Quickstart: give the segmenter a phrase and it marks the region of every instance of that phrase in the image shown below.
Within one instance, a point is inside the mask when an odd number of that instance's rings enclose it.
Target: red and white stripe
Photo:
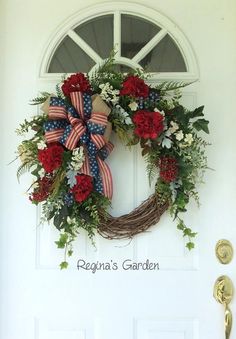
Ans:
[[[105,114],[101,113],[95,113],[97,112],[93,113],[90,119],[88,120],[91,122],[102,125],[106,126],[107,124],[107,116]]]
[[[86,129],[85,126],[82,125],[82,123],[78,123],[80,124],[74,126],[71,131],[65,143],[65,147],[69,149],[69,150],[73,150],[76,146],[80,138],[84,133]]]
[[[57,130],[49,131],[45,132],[45,138],[48,144],[49,143],[54,142],[58,142],[62,135],[63,135],[64,131],[64,129],[55,129]]]
[[[49,108],[49,112],[48,114],[49,118],[53,120],[54,119],[67,119],[67,113],[65,109],[65,107],[55,106],[50,106]]]
[[[112,199],[113,191],[113,186],[112,175],[109,166],[102,160],[98,157],[97,158],[100,174],[102,180],[103,186],[103,194],[111,200]]]
[[[72,104],[76,109],[79,115],[83,120],[84,118],[84,111],[83,96],[82,92],[74,92],[70,93],[70,95]]]
[[[86,149],[84,147],[85,159],[83,165],[80,171],[82,172],[80,173],[84,173],[83,174],[91,176],[90,167],[89,161],[89,157],[88,157]]]
[[[95,144],[98,149],[101,149],[106,143],[106,142],[103,136],[101,135],[95,134],[91,134],[91,139],[94,144]]]
[[[113,151],[114,147],[114,146],[111,142],[107,142],[109,143],[106,143],[105,147],[108,152],[108,155]]]

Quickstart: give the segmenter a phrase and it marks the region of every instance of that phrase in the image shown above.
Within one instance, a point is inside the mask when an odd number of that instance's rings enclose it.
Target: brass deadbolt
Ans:
[[[225,239],[222,239],[217,242],[215,250],[216,256],[221,264],[228,264],[232,261],[233,257],[233,247],[230,241],[229,241]]]

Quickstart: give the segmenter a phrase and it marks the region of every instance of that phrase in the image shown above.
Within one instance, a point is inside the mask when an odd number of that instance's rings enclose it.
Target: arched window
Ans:
[[[80,71],[87,73],[99,65],[107,58],[114,47],[117,52],[115,57],[115,61],[121,71],[127,72],[131,68],[143,68],[148,72],[153,73],[154,79],[196,80],[198,77],[198,69],[192,49],[188,41],[174,23],[162,15],[149,8],[140,5],[127,3],[116,2],[96,6],[81,12],[68,21],[56,35],[47,50],[41,69],[41,76],[57,78],[61,73],[72,73]]]

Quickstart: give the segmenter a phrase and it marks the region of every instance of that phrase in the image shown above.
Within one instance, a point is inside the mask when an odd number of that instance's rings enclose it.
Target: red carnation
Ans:
[[[77,91],[85,92],[89,92],[91,91],[91,87],[89,82],[88,80],[83,73],[77,73],[72,75],[65,80],[61,88],[65,96],[70,96],[70,93],[73,92],[79,92]]]
[[[137,98],[140,97],[146,98],[147,97],[149,93],[149,89],[148,85],[145,84],[144,80],[139,78],[138,76],[128,76],[123,83],[120,91],[120,95],[129,95]]]
[[[75,186],[71,189],[72,194],[73,192],[74,197],[77,202],[83,202],[89,196],[93,189],[93,181],[92,177],[83,174],[81,175],[76,176],[76,182]]]
[[[64,151],[63,147],[60,145],[52,144],[47,147],[47,148],[40,150],[38,150],[38,159],[42,165],[46,173],[50,173],[54,170],[60,167],[62,163],[62,155]]]
[[[38,180],[37,183],[38,185],[36,189],[31,194],[29,198],[32,202],[40,202],[46,200],[50,193],[50,191],[52,183],[52,179],[47,177],[43,177],[43,178]]]
[[[145,139],[155,139],[160,135],[164,128],[163,119],[163,117],[160,112],[151,112],[143,110],[139,110],[134,114],[133,119],[134,125],[135,123],[135,128],[134,133],[138,136]]]
[[[159,168],[160,166],[160,176],[163,181],[168,183],[173,181],[177,178],[178,172],[178,168],[177,161],[175,158],[166,156],[160,159]]]

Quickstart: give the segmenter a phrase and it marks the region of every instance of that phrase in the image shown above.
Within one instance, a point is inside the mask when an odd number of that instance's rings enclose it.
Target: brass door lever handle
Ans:
[[[232,301],[234,290],[233,284],[230,278],[224,275],[218,278],[215,283],[214,288],[214,296],[217,301],[223,305],[224,305],[225,311],[225,321],[224,319],[225,327],[225,339],[229,339],[230,337],[231,330],[232,326],[232,313],[229,307],[230,302]]]
[[[231,330],[232,326],[232,313],[228,305],[226,303],[225,306],[225,339],[229,339],[230,337]]]

